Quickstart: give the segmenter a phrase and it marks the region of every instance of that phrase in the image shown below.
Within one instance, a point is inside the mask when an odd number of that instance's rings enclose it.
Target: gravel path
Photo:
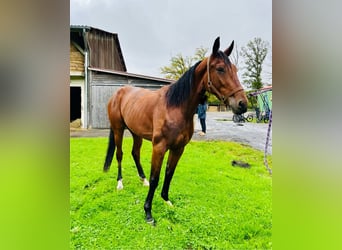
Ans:
[[[246,144],[254,148],[259,150],[264,151],[267,136],[268,124],[262,123],[251,123],[247,122],[238,124],[233,122],[232,119],[233,114],[230,112],[207,112],[207,117],[206,121],[207,125],[207,134],[203,136],[197,135],[200,130],[200,124],[196,114],[194,118],[195,124],[195,132],[191,140],[201,141],[216,140],[233,141],[241,143]],[[83,129],[70,129],[70,137],[107,137],[109,133],[109,129],[91,129],[87,130]],[[272,136],[271,134],[268,149],[268,153],[272,155]],[[125,136],[130,136],[129,132],[125,130]],[[272,128],[271,131],[272,134]]]

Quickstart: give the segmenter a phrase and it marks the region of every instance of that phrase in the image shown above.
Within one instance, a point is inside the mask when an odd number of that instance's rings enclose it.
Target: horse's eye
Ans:
[[[225,71],[223,67],[220,67],[216,69],[219,73],[224,73]]]

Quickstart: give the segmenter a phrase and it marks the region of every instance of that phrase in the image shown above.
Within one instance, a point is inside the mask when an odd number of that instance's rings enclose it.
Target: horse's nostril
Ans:
[[[242,110],[246,111],[247,110],[247,106],[245,102],[241,101],[239,102],[239,106]]]

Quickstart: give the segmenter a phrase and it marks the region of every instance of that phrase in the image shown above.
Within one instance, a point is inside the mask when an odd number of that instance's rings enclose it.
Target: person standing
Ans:
[[[204,136],[206,133],[206,119],[207,103],[207,99],[208,99],[207,95],[204,95],[201,99],[199,104],[197,108],[197,112],[199,120],[200,120],[201,130],[199,133],[200,136]]]

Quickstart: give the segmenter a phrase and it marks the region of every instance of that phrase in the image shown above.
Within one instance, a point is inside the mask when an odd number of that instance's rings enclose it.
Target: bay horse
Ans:
[[[211,55],[194,65],[176,82],[154,91],[131,86],[125,86],[116,91],[108,102],[108,115],[110,123],[110,130],[108,147],[103,170],[107,172],[109,170],[116,146],[116,157],[118,164],[117,189],[123,189],[121,166],[123,154],[122,149],[123,133],[126,128],[131,132],[133,139],[132,155],[140,177],[144,184],[150,187],[144,205],[146,222],[154,224],[154,220],[152,216],[152,202],[159,180],[160,173],[165,153],[169,150],[164,183],[162,188],[161,197],[172,207],[169,197],[169,187],[176,167],[185,147],[192,137],[194,130],[193,118],[198,104],[207,91],[213,94],[224,103],[230,106],[234,114],[241,114],[247,111],[247,98],[238,78],[236,67],[230,62],[229,57],[233,49],[234,42],[223,52],[219,50],[220,44],[219,36],[214,42]],[[140,150],[143,139],[151,141],[153,146],[151,164],[150,179],[147,181],[140,162]]]

